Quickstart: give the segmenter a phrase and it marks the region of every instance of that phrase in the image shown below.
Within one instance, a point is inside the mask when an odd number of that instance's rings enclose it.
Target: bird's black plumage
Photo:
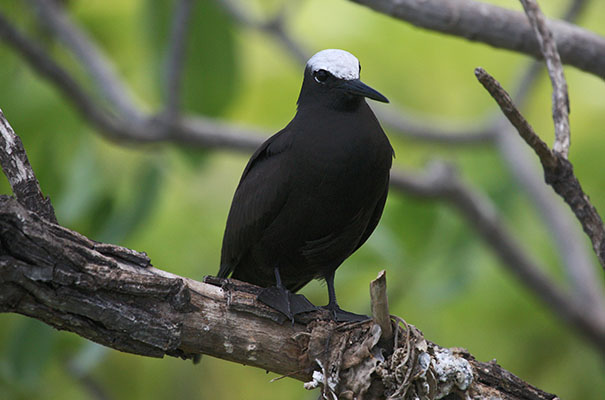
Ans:
[[[386,99],[359,81],[340,79],[328,73],[317,80],[317,72],[308,64],[305,73],[296,115],[289,124],[262,144],[248,162],[235,193],[228,218],[223,241],[219,277],[231,277],[265,287],[274,286],[276,282],[275,271],[277,267],[284,287],[294,292],[315,278],[326,278],[333,295],[333,278],[335,269],[366,241],[377,225],[382,213],[387,195],[393,150],[386,136],[365,100],[364,95]]]

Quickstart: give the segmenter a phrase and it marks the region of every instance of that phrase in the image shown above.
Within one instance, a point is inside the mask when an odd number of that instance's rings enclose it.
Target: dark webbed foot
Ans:
[[[365,315],[357,314],[342,310],[339,306],[337,302],[334,287],[334,271],[332,271],[325,276],[325,279],[328,287],[329,301],[328,305],[322,307],[322,308],[330,311],[333,318],[336,322],[356,322],[365,321],[371,319],[371,318]]]
[[[306,312],[316,311],[318,308],[311,303],[307,298],[302,295],[293,293],[283,287],[270,287],[265,289],[257,296],[257,300],[266,305],[284,314],[294,323],[294,316]]]
[[[366,321],[371,319],[370,317],[365,315],[357,314],[343,310],[337,305],[329,304],[321,308],[329,310],[335,322],[357,322]]]
[[[274,271],[276,280],[276,286],[263,289],[263,291],[257,296],[257,300],[270,307],[284,314],[294,325],[294,316],[306,312],[316,311],[318,308],[302,295],[293,293],[286,289],[281,280],[278,267],[274,267]]]

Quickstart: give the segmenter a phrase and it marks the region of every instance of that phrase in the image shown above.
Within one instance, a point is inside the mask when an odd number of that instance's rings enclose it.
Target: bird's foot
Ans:
[[[283,287],[277,287],[272,287],[266,288],[257,296],[257,300],[266,305],[282,313],[294,324],[294,317],[298,314],[307,312],[316,311],[318,308],[310,302],[307,298],[302,295],[293,293]]]
[[[329,310],[335,322],[359,322],[366,321],[371,319],[370,317],[365,315],[357,314],[343,310],[337,305],[335,306],[329,304],[321,308]]]

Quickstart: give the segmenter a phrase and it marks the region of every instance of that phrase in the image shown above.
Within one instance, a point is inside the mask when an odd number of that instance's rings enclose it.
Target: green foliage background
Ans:
[[[34,73],[4,44],[0,44],[0,106],[23,141],[45,193],[51,196],[61,223],[94,239],[112,242],[149,253],[154,266],[196,279],[217,272],[222,234],[231,197],[248,156],[240,153],[207,151],[170,145],[134,145],[107,141],[86,123],[54,89]],[[391,194],[381,224],[369,242],[338,271],[337,290],[344,309],[369,312],[368,282],[387,267],[391,310],[422,329],[426,337],[442,345],[466,347],[481,360],[497,359],[504,367],[537,386],[564,399],[600,399],[605,391],[604,362],[574,331],[557,319],[506,271],[469,225],[454,211],[441,203]],[[150,359],[108,350],[69,333],[57,331],[26,317],[5,314],[0,317],[0,399],[88,399],[97,386],[111,399],[316,399],[317,393],[305,392],[300,382],[285,379],[269,384],[273,374],[206,357],[197,366],[178,359]],[[478,121],[495,106],[474,78],[473,68],[481,65],[512,90],[525,57],[472,42],[423,31],[344,0],[311,0],[291,3],[292,18],[288,28],[311,53],[324,48],[344,48],[357,55],[363,65],[363,79],[391,99],[393,108],[399,103],[423,113],[466,122]],[[213,1],[202,0],[195,9],[184,82],[185,109],[276,132],[293,116],[303,68],[273,38],[237,25]],[[115,61],[117,70],[133,87],[138,101],[148,109],[161,108],[163,60],[172,2],[163,0],[89,0],[67,2],[71,14]],[[488,194],[526,249],[559,279],[564,280],[551,239],[526,196],[513,180],[496,151],[486,146],[453,148],[391,137],[397,152],[396,166],[419,169],[433,157],[456,161],[464,178]],[[570,86],[572,135],[571,159],[585,189],[601,213],[605,212],[604,160],[605,88],[602,80],[569,67],[565,70]],[[34,25],[32,16],[22,2],[3,1],[0,10],[38,39],[79,77],[85,76],[68,53]],[[546,141],[552,143],[549,81],[542,75],[525,114]],[[605,3],[594,1],[579,24],[604,35]],[[279,10],[279,0],[242,2],[261,17]],[[326,303],[325,287],[316,281],[302,291],[315,303]],[[547,15],[560,15],[567,1],[554,0],[541,4]],[[521,9],[517,2],[499,0],[492,3]],[[1,193],[11,193],[6,181],[0,180]]]

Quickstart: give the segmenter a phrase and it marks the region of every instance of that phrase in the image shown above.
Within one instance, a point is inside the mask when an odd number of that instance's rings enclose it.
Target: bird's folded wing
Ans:
[[[287,199],[288,193],[289,173],[283,151],[290,145],[288,135],[284,135],[284,131],[280,131],[269,139],[257,150],[248,163],[236,190],[227,221],[221,255],[221,264],[218,277],[227,277],[231,274],[241,259],[249,251],[249,246],[259,240],[265,228],[276,218]]]

